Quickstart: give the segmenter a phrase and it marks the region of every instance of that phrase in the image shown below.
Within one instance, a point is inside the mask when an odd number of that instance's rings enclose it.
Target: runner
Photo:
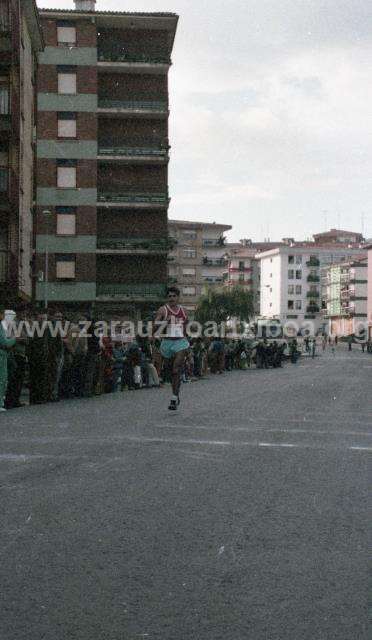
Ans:
[[[166,323],[165,332],[162,330],[163,337],[160,349],[161,355],[172,363],[172,390],[173,394],[168,409],[175,411],[180,403],[179,395],[181,380],[181,376],[189,343],[186,337],[187,316],[183,307],[179,305],[180,290],[175,286],[167,288],[167,296],[168,302],[157,311],[155,323]]]

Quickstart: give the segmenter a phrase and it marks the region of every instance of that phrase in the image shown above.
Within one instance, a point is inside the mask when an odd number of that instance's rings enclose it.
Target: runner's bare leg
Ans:
[[[173,394],[178,397],[180,389],[182,369],[184,363],[187,350],[182,350],[175,355],[173,360],[172,369],[172,386]]]

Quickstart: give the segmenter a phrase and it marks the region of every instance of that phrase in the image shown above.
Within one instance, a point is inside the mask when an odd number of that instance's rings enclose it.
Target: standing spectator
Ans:
[[[316,339],[315,336],[312,340],[311,351],[312,358],[314,359],[316,354]]]
[[[73,393],[74,397],[81,397],[84,395],[85,385],[86,360],[87,348],[87,339],[85,329],[85,320],[83,317],[80,322],[72,326],[72,352],[73,354],[72,369]]]
[[[47,313],[39,313],[34,317],[37,324],[38,332],[34,331],[34,335],[29,339],[27,347],[27,352],[29,363],[29,371],[30,379],[29,383],[30,389],[30,404],[41,404],[47,402],[49,390],[48,377],[49,370],[48,361],[48,340],[47,317]]]
[[[123,377],[123,370],[125,354],[125,348],[122,339],[116,337],[113,343],[113,356],[114,360],[113,365],[113,378],[112,391],[117,392],[122,385]]]
[[[352,351],[352,347],[353,337],[351,336],[349,336],[348,341],[348,351]]]
[[[7,388],[8,380],[8,354],[10,349],[14,346],[16,342],[15,338],[8,338],[2,322],[4,319],[4,309],[0,307],[0,412],[6,411],[4,405]]]
[[[94,393],[97,385],[99,374],[101,349],[100,344],[100,339],[95,330],[96,326],[95,321],[92,320],[87,339],[87,350],[85,364],[85,374],[84,397],[91,397]]]
[[[102,355],[101,353],[102,360],[103,382],[103,393],[110,393],[113,391],[114,381],[114,363],[113,344],[111,336],[107,336],[102,338]]]
[[[27,359],[26,353],[27,341],[27,336],[24,331],[23,335],[17,336],[16,343],[13,349],[13,359],[14,357],[13,367],[8,368],[8,386],[5,403],[6,409],[17,408],[23,406],[20,400],[25,378]],[[22,313],[23,319],[25,319],[25,313]],[[17,327],[17,322],[15,319],[15,324]],[[8,365],[10,360],[8,355]]]
[[[62,313],[56,310],[52,315],[50,321],[50,330],[48,332],[48,364],[49,400],[55,402],[59,400],[59,391],[63,368],[64,362],[64,345],[62,333],[62,324],[63,318]]]

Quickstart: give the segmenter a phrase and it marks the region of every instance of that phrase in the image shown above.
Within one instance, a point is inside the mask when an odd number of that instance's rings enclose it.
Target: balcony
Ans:
[[[225,246],[226,238],[222,236],[221,237],[217,239],[213,239],[209,240],[210,239],[204,240],[202,242],[202,246],[205,248],[217,248]]]
[[[108,207],[153,208],[163,208],[168,206],[169,202],[168,194],[165,192],[128,192],[126,193],[102,191],[98,193],[98,204]]]
[[[314,299],[319,298],[320,294],[320,292],[318,291],[308,291],[306,295],[307,295],[308,298]]]
[[[102,73],[108,72],[113,73],[114,72],[157,74],[166,74],[171,64],[170,56],[164,55],[155,55],[140,53],[127,53],[122,50],[115,50],[107,51],[98,51],[98,71]]]
[[[0,34],[6,34],[8,33],[10,29],[9,12],[9,6],[8,1],[4,2],[0,2]]]
[[[307,278],[307,282],[313,283],[317,283],[320,282],[320,277],[318,275],[314,275],[310,274]]]
[[[109,238],[97,238],[97,253],[109,253],[113,254],[117,253],[122,254],[135,254],[139,255],[152,253],[157,254],[167,254],[168,252],[173,246],[167,238],[128,238],[113,237]]]
[[[309,267],[318,267],[320,266],[320,262],[319,259],[315,258],[310,258],[310,260],[306,262],[306,265]]]
[[[319,305],[315,304],[310,304],[306,307],[306,311],[309,313],[317,313],[321,310],[320,309]]]
[[[157,118],[164,117],[168,117],[168,105],[166,101],[149,100],[141,101],[110,99],[112,98],[98,98],[98,113],[115,116],[138,117],[152,117]]]
[[[205,277],[203,278],[203,282],[208,283],[212,283],[210,284],[217,283],[221,283],[224,281],[223,277],[219,277],[215,276],[217,277]]]
[[[166,285],[152,284],[132,284],[110,283],[97,283],[96,288],[97,293],[96,294],[100,300],[131,300],[135,301],[144,300],[159,300],[164,299]]]
[[[154,145],[140,146],[99,146],[98,155],[98,160],[107,162],[146,163],[167,163],[169,159],[169,146]]]
[[[0,283],[5,283],[7,279],[7,258],[8,256],[6,251],[0,251]]]
[[[206,257],[204,257],[203,260],[203,266],[217,266],[219,267],[226,266],[228,261],[227,260],[222,258],[218,259],[210,259]]]

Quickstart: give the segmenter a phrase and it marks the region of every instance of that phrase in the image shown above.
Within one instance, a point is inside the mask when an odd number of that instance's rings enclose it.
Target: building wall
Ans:
[[[166,113],[163,117],[134,113],[129,115],[119,114],[112,118],[98,110],[101,100],[106,98],[127,103],[146,101],[168,103],[167,66],[151,74],[133,67],[129,73],[122,65],[108,72],[101,60],[113,60],[124,51],[141,60],[170,53],[170,32],[153,29],[150,38],[146,29],[137,28],[143,17],[134,18],[130,28],[120,28],[120,24],[128,24],[128,18],[117,15],[118,28],[104,26],[105,17],[101,15],[92,20],[91,14],[78,19],[72,14],[64,14],[60,11],[58,19],[73,21],[76,28],[77,41],[74,47],[61,46],[57,43],[57,18],[42,12],[42,21],[47,47],[41,56],[38,82],[39,102],[37,238],[38,269],[42,271],[46,249],[55,254],[67,252],[76,255],[76,277],[74,282],[54,282],[53,298],[67,301],[101,303],[105,284],[128,286],[132,284],[165,284],[167,280],[167,265],[165,252],[154,248],[140,256],[129,248],[123,248],[126,239],[137,238],[167,239],[167,210],[168,176],[167,157],[146,162],[136,157],[106,159],[99,153],[102,147],[168,146],[168,125]],[[69,238],[56,236],[56,206],[76,206],[76,235]],[[77,178],[76,189],[59,189],[56,184],[58,163],[60,159],[76,160]],[[60,111],[73,112],[76,116],[77,140],[58,138],[58,115]],[[77,73],[77,95],[58,94],[58,72],[66,70],[66,66]],[[126,199],[133,194],[147,196],[152,193],[165,194],[164,204],[144,202]],[[104,239],[121,241],[116,249],[106,248]],[[55,278],[54,258],[50,258],[49,281]],[[37,288],[39,298],[44,295],[45,287],[40,282]],[[108,287],[104,294],[106,303],[114,290]],[[116,303],[120,300],[119,286],[112,295]],[[117,199],[118,195],[126,195],[122,204]],[[52,214],[46,219],[43,210],[49,210]],[[156,19],[156,14],[151,16],[152,25]],[[84,268],[89,263],[89,274]]]

